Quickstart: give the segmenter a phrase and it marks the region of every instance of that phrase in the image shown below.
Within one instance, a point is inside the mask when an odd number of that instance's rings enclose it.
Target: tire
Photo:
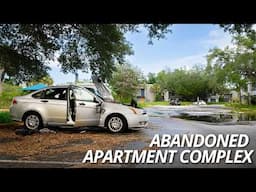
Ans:
[[[126,119],[122,116],[117,114],[114,114],[107,118],[106,125],[109,131],[113,133],[120,133],[126,131],[128,127]]]
[[[25,128],[29,130],[36,131],[40,130],[43,126],[42,125],[42,119],[40,115],[38,113],[34,112],[30,112],[26,114],[24,118],[24,124]]]

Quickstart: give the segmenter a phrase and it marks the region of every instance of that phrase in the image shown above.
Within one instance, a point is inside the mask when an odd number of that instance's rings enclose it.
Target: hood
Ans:
[[[137,108],[134,108],[134,107],[121,104],[109,102],[104,102],[102,106],[104,108],[107,110],[116,111],[118,112],[119,111],[130,113],[136,112],[138,114],[145,114],[146,112],[145,110]]]
[[[118,110],[123,109],[129,109],[130,106],[123,105],[118,103],[108,102],[104,102],[103,106],[107,108],[109,108],[109,107],[113,109],[118,109],[116,110],[120,109]]]
[[[109,88],[100,78],[95,76],[96,75],[92,75],[92,79],[94,84],[97,89],[97,90],[100,94],[102,98],[106,101],[114,101],[114,99],[110,89]]]

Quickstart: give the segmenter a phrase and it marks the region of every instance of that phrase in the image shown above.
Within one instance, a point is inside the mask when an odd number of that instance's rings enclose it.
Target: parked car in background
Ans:
[[[129,106],[104,101],[94,93],[82,87],[72,85],[66,86],[54,86],[43,89],[24,96],[14,97],[10,109],[10,113],[13,120],[18,121],[23,121],[26,129],[37,130],[49,125],[69,127],[92,127],[99,126],[107,129],[114,133],[122,132],[129,128],[143,128],[148,126],[148,116],[146,111]]]
[[[206,102],[202,100],[198,100],[200,101],[193,102],[193,105],[206,105]]]
[[[179,98],[174,98],[176,99],[171,99],[170,101],[170,105],[181,105]]]

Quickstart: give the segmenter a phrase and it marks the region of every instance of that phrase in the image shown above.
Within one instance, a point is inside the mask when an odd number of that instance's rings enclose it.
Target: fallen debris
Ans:
[[[79,133],[86,133],[86,130],[84,130]]]
[[[56,131],[46,128],[43,128],[42,130],[41,128],[39,132],[42,133],[51,133],[56,134]]]
[[[7,155],[18,156],[18,159],[29,160],[44,160],[53,159],[62,161],[64,157],[68,159],[72,159],[81,161],[86,151],[90,149],[95,150],[100,149],[105,150],[122,147],[124,145],[128,142],[141,140],[145,137],[139,132],[130,132],[119,134],[109,134],[106,130],[101,128],[89,129],[85,128],[81,129],[70,129],[69,132],[66,128],[60,129],[54,129],[54,126],[47,129],[41,130],[41,132],[51,132],[56,131],[56,135],[51,133],[46,134],[34,131],[25,130],[23,124],[16,124],[13,126],[0,126],[0,138],[8,138],[7,140],[5,139],[0,143],[0,153],[1,159]],[[86,131],[85,134],[81,134],[82,131]]]
[[[15,132],[16,135],[23,135],[21,136],[31,135],[37,132],[37,131],[30,130],[23,128],[19,129],[16,129]]]

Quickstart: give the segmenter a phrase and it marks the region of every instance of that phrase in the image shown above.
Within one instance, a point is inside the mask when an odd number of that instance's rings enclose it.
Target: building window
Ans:
[[[252,91],[256,91],[256,83],[255,83],[253,84],[252,85]]]
[[[141,89],[141,94],[140,95],[141,97],[145,97],[145,89]]]

